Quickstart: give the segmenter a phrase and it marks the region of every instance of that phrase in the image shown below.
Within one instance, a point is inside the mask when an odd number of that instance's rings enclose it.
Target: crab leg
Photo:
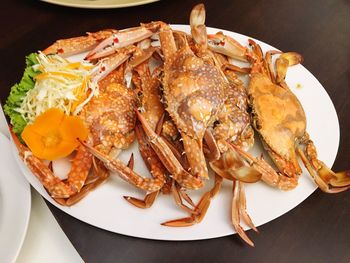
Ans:
[[[211,162],[219,159],[221,154],[216,141],[212,133],[208,128],[205,132],[204,137],[204,139],[209,149],[209,153],[208,151],[207,157],[209,160]]]
[[[299,54],[295,52],[286,52],[288,53],[283,53],[277,58],[275,63],[276,69],[276,75],[275,80],[276,84],[280,85],[281,87],[289,89],[286,83],[285,84],[285,79],[288,67],[296,65],[302,63],[303,59],[303,57]],[[265,58],[265,59],[269,65],[268,64],[268,69],[272,68],[271,61]],[[272,82],[274,78],[275,77],[271,77]],[[273,76],[272,72],[270,76]]]
[[[277,83],[276,82],[275,76],[273,72],[272,59],[272,55],[277,54],[282,52],[274,51],[269,51],[267,52],[266,53],[264,63],[264,67],[265,67],[268,73],[269,78],[270,78],[273,83]]]
[[[178,184],[174,184],[177,186],[175,188],[173,187],[174,183],[173,179],[169,178],[163,186],[160,191],[164,194],[173,193],[174,198],[178,205],[186,211],[194,211],[185,205],[184,205],[181,198],[185,199],[187,202],[193,206],[195,206],[189,196],[184,192],[180,188]],[[158,191],[147,194],[143,200],[132,197],[127,196],[123,197],[130,203],[140,208],[149,208],[153,204],[155,200],[158,195],[159,191]],[[172,144],[164,138],[164,140],[170,148],[174,155],[175,155],[179,162],[182,162],[182,156]],[[147,147],[147,152],[153,152],[151,159],[143,157],[146,164],[154,159],[158,161],[158,156],[152,156],[155,154],[152,148],[151,149],[147,142],[148,149]],[[158,135],[162,132],[161,128],[164,120],[164,114],[163,114],[156,126],[156,132]],[[144,137],[142,137],[143,141],[146,141]],[[138,143],[142,146],[142,141]],[[143,155],[142,152],[146,152],[141,150],[141,155]],[[161,163],[159,164],[163,167]],[[139,136],[136,137],[139,139]]]
[[[75,204],[81,200],[86,196],[92,191],[102,184],[108,179],[110,174],[109,174],[108,170],[104,167],[102,162],[99,161],[96,165],[95,163],[93,167],[93,171],[94,175],[97,179],[90,183],[86,183],[82,188],[81,191],[71,196],[67,199],[59,198],[54,198],[56,202],[60,203],[62,205],[67,206],[71,206]]]
[[[220,143],[227,145],[227,150],[220,154],[219,151],[219,158],[215,159],[213,158],[209,160],[210,167],[218,174],[222,177],[229,180],[239,180],[248,183],[253,183],[259,181],[261,178],[261,174],[256,168],[250,167],[246,164],[235,150],[229,143],[224,141]],[[207,131],[206,142],[214,140],[213,136],[210,131]],[[212,147],[209,147],[211,152],[218,151],[212,149]],[[208,143],[208,145],[214,144],[215,140],[211,143]]]
[[[165,111],[164,106],[161,101],[160,83],[158,79],[152,76],[148,65],[149,61],[149,59],[138,65],[134,69],[136,75],[138,75],[139,81],[139,85],[138,89],[142,92],[141,102],[141,106],[143,115],[153,130],[156,130],[157,126],[162,126],[162,121],[160,122]],[[138,59],[138,58],[143,57],[146,52],[142,50],[137,50],[131,62],[131,63],[135,63]]]
[[[240,201],[240,215],[241,215],[244,222],[257,233],[259,232],[255,226],[246,210],[246,198],[244,188],[244,184],[243,182],[235,181],[239,183],[240,189],[239,194],[240,192],[240,197],[239,195]]]
[[[191,174],[204,179],[209,179],[208,170],[206,163],[205,157],[203,153],[203,148],[202,141],[196,139],[189,136],[185,133],[181,133],[181,138],[182,136],[183,143],[190,169]]]
[[[249,68],[242,68],[235,65],[228,63],[226,63],[222,65],[222,69],[225,70],[229,70],[243,74],[249,74],[251,69]]]
[[[129,66],[133,68],[138,66],[139,65],[144,63],[142,62],[148,62],[149,60],[153,55],[156,50],[156,48],[151,46],[144,50],[143,51],[143,52],[135,57],[129,62]],[[142,43],[141,41],[140,43]]]
[[[266,183],[274,187],[277,187],[282,190],[289,190],[293,189],[297,186],[298,182],[297,178],[295,177],[288,177],[287,175],[277,172],[262,158],[257,158],[246,152],[242,150],[238,147],[232,144],[230,145],[245,159],[259,172],[261,173],[261,180],[262,180]]]
[[[140,112],[136,111],[137,115],[150,142],[152,147],[167,170],[171,173],[173,178],[182,186],[188,189],[195,189],[202,188],[203,184],[202,180],[191,175],[191,174],[184,170],[180,163],[174,155],[171,150],[168,146],[164,141],[162,137],[158,135],[154,132]]]
[[[83,186],[86,179],[92,163],[91,154],[82,147],[78,148],[76,155],[72,163],[72,168],[68,175],[68,182],[66,183],[62,181],[38,158],[33,155],[27,147],[21,144],[17,136],[10,129],[12,137],[19,152],[19,155],[21,158],[27,165],[34,175],[38,178],[45,188],[53,198],[67,198],[80,191]]]
[[[172,189],[172,193],[175,201],[177,205],[185,211],[190,213],[191,214],[197,214],[197,212],[191,208],[184,204],[183,200],[182,202],[183,194],[185,194],[181,191],[181,187],[174,181],[173,180]],[[189,199],[184,199],[187,200]]]
[[[177,182],[175,185],[175,189],[173,188],[174,184],[171,184],[171,188],[170,191],[173,192],[175,200],[180,206],[181,207],[183,203],[182,200],[183,199],[189,204],[194,207],[195,207],[195,205],[192,200],[188,195],[181,187]],[[188,165],[186,157],[179,152],[180,151],[178,150],[183,151],[183,147],[181,150],[176,146],[170,141],[167,138],[163,137],[164,141],[169,147],[184,169],[189,169],[189,165]],[[178,193],[174,193],[175,190]],[[192,212],[190,213],[193,213],[193,209]]]
[[[104,30],[93,33],[87,33],[87,36],[83,36],[65,39],[58,40],[53,44],[45,49],[43,53],[47,55],[50,54],[58,54],[63,57],[68,57],[73,55],[82,53],[91,50],[98,45],[98,43],[107,38],[111,36],[112,34],[118,32],[112,29],[110,30]]]
[[[146,191],[153,192],[159,190],[163,186],[164,182],[164,175],[155,170],[153,173],[154,178],[145,178],[139,175],[118,159],[113,159],[107,155],[99,151],[88,144],[79,140],[80,143],[84,146],[97,158],[103,162],[108,169],[119,174],[121,178],[137,187]]]
[[[123,196],[126,201],[139,208],[141,208],[143,209],[151,207],[159,193],[159,191],[157,191],[147,194],[143,200],[128,196]],[[133,170],[134,166],[134,162],[133,153],[128,163],[128,167]]]
[[[124,196],[124,199],[133,205],[139,208],[144,209],[148,208],[152,206],[159,193],[159,191],[154,191],[153,193],[147,194],[143,200],[129,196]]]
[[[163,23],[161,22],[154,22],[147,24],[143,24],[139,27],[131,28],[118,31],[114,33],[103,41],[87,54],[86,59],[91,60],[96,59],[110,55],[116,52],[117,49],[122,48],[145,39],[150,37],[159,30]]]
[[[144,112],[145,117],[151,126],[153,130],[157,130],[157,126],[162,126],[164,118],[164,108],[161,101],[159,85],[160,85],[159,81],[151,75],[148,63],[149,63],[148,51],[137,49],[132,60],[131,61],[134,68],[133,80],[136,87],[142,95],[141,99],[141,107]],[[164,176],[164,183],[165,181],[167,171],[152,148],[147,140],[141,127],[137,125],[135,128],[136,133],[139,144],[139,148],[141,155],[151,174],[156,170]],[[143,200],[138,199],[131,197],[123,197],[130,203],[140,208],[147,208],[152,205],[158,195],[159,191],[158,191],[147,194]],[[140,42],[140,46],[147,48],[149,43],[145,41]],[[143,60],[146,54],[147,59]]]
[[[162,164],[153,150],[144,137],[144,134],[141,127],[136,125],[135,129],[137,137],[139,144],[139,149],[142,157],[149,171],[150,171],[154,178],[159,177],[163,177],[163,183],[165,183],[165,179],[166,171],[165,167]],[[143,208],[147,208],[151,206],[158,194],[158,190],[156,193],[154,192],[146,196],[144,203],[145,203],[145,207],[141,207]],[[130,197],[124,197],[125,199],[131,203],[139,207],[142,206],[140,202],[137,201],[137,199]]]
[[[184,227],[191,226],[195,224],[200,223],[203,219],[210,205],[212,199],[219,191],[220,190],[223,179],[223,178],[216,174],[215,175],[215,180],[213,188],[209,191],[204,194],[196,206],[194,210],[190,210],[191,214],[191,216],[183,218],[172,220],[163,223],[161,224],[165,226],[176,227]]]
[[[248,244],[254,248],[254,244],[248,236],[240,225],[240,219],[242,215],[244,217],[243,218],[249,226],[257,232],[257,230],[255,227],[246,211],[245,196],[244,194],[243,183],[238,181],[234,181],[233,184],[233,194],[232,205],[231,216],[233,225],[236,231],[241,238]]]
[[[183,199],[189,204],[194,207],[196,206],[190,197],[186,192],[181,189],[181,188],[182,187],[177,184],[178,189],[176,189],[180,192],[179,193],[182,198]]]
[[[321,190],[327,193],[338,193],[346,190],[350,188],[350,171],[346,171],[335,173],[329,168],[321,161],[317,159],[317,154],[316,149],[313,143],[310,139],[307,139],[305,143],[306,145],[305,153],[300,147],[297,148],[297,152],[309,173],[315,181],[318,186],[319,186]],[[306,137],[308,138],[308,134]]]
[[[249,44],[252,48],[253,52],[251,53],[249,53],[248,57],[249,61],[254,65],[252,65],[251,74],[258,73],[263,73],[268,76],[271,72],[272,71],[268,68],[267,70],[264,66],[265,63],[263,57],[263,52],[260,46],[254,40],[250,39],[248,39],[248,42]]]

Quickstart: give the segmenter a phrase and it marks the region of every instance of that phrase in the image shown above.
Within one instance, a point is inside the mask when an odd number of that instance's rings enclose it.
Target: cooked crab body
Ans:
[[[201,59],[194,56],[191,50],[187,49],[178,51],[174,59],[166,71],[164,83],[168,84],[164,88],[164,94],[168,104],[168,110],[178,128],[183,132],[194,138],[203,138],[205,130],[215,119],[218,112],[221,108],[225,99],[224,90],[225,84],[218,70],[213,66]]]
[[[271,82],[269,78],[265,75],[257,73],[252,78],[250,82],[249,93],[254,118],[253,123],[254,127],[259,131],[265,145],[272,154],[278,156],[287,162],[292,163],[297,174],[301,174],[301,170],[297,160],[295,146],[304,135],[306,130],[306,120],[305,113],[299,101],[293,93],[289,89],[285,89]],[[275,162],[278,167],[281,168],[280,163],[282,160]]]

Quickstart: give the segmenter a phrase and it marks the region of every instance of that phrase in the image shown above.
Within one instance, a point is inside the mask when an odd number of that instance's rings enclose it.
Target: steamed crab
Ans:
[[[301,171],[297,158],[298,154],[308,171],[322,191],[330,193],[335,193],[343,191],[350,187],[350,175],[349,171],[335,173],[328,168],[323,162],[317,159],[317,154],[316,149],[306,130],[306,117],[302,105],[286,84],[285,79],[287,68],[301,62],[302,58],[299,54],[292,52],[286,53],[282,53],[276,61],[276,76],[273,75],[273,71],[268,52],[264,62],[263,57],[260,47],[254,41],[250,40],[254,53],[254,60],[248,92],[250,97],[250,103],[252,107],[253,121],[254,126],[261,136],[264,146],[280,172],[279,177],[265,177],[265,181],[282,189],[288,190],[296,187]]]
[[[89,134],[87,143],[95,147],[105,154],[109,154],[115,158],[122,149],[128,148],[134,139],[134,129],[136,121],[136,115],[134,111],[138,104],[138,101],[134,92],[125,86],[124,81],[124,68],[123,63],[130,58],[130,54],[135,50],[131,45],[123,49],[119,52],[101,60],[97,63],[91,74],[91,85],[97,85],[99,90],[97,94],[91,92],[86,95],[92,97],[88,102],[82,105],[81,111],[78,115],[88,129]],[[41,182],[52,197],[61,204],[66,205],[71,205],[78,201],[92,189],[107,179],[109,174],[101,162],[94,159],[86,147],[82,145],[77,148],[76,153],[72,161],[71,171],[68,174],[67,180],[62,181],[40,159],[33,155],[27,147],[20,143],[14,134],[13,135],[20,155],[32,172]],[[120,161],[116,161],[119,174],[126,180],[147,191],[154,191],[159,189],[163,184],[164,179],[155,179],[151,181],[138,175]],[[78,53],[85,50],[85,45],[78,46],[80,49],[76,50],[77,46],[71,43],[87,41],[90,44],[92,35],[88,36],[58,41],[45,50],[45,54],[57,50],[63,49],[70,54],[73,52]],[[92,164],[93,164],[93,174],[89,175]]]
[[[349,171],[335,173],[328,168],[323,162],[317,159],[317,154],[316,149],[306,130],[306,118],[302,105],[289,88],[284,80],[288,67],[301,63],[302,59],[301,55],[294,52],[283,53],[279,51],[268,51],[264,59],[260,46],[250,39],[249,43],[253,50],[250,51],[231,38],[219,32],[218,34],[210,36],[209,47],[217,52],[228,55],[233,58],[252,62],[252,67],[250,73],[250,81],[248,89],[249,103],[252,110],[252,122],[255,129],[259,134],[264,147],[277,167],[279,172],[274,171],[270,166],[263,163],[258,168],[262,175],[262,180],[267,183],[283,190],[290,190],[297,186],[301,170],[298,160],[299,156],[310,174],[322,191],[329,193],[335,193],[343,191],[350,187],[350,175]],[[277,54],[281,55],[276,60],[275,69],[272,62],[272,56]],[[252,157],[250,154],[244,152],[237,148],[240,153],[248,159]]]
[[[253,145],[254,139],[254,133],[250,125],[250,118],[247,112],[247,95],[242,83],[231,70],[222,71],[222,65],[226,60],[226,58],[207,49],[207,37],[205,23],[205,9],[203,3],[193,7],[190,17],[191,31],[193,40],[186,35],[183,41],[182,45],[187,46],[187,41],[191,41],[190,46],[202,62],[216,69],[222,81],[222,86],[221,91],[225,98],[224,103],[217,107],[217,113],[211,117],[216,121],[210,123],[205,127],[204,136],[206,152],[206,156],[211,166],[215,172],[215,180],[213,188],[204,194],[196,206],[193,213],[188,217],[173,220],[163,223],[163,225],[176,227],[189,226],[198,223],[202,221],[209,207],[212,198],[217,194],[220,189],[223,178],[233,181],[234,185],[234,195],[232,207],[232,220],[234,227],[239,234],[248,244],[253,245],[253,243],[244,232],[239,223],[241,217],[251,228],[256,229],[249,216],[246,211],[246,207],[243,183],[235,180],[239,179],[248,182],[255,182],[260,179],[260,173],[254,168],[242,160],[230,143],[233,143],[246,150]],[[198,112],[206,112],[202,109],[198,109]],[[191,79],[194,77],[190,75],[186,79]],[[210,81],[208,85],[210,88]]]

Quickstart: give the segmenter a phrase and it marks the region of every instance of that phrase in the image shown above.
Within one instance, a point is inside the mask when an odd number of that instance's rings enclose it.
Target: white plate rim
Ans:
[[[129,234],[128,231],[116,231],[112,230],[108,227],[98,226],[88,221],[71,214],[66,208],[59,205],[51,199],[41,185],[38,188],[37,185],[33,184],[33,179],[36,180],[32,175],[28,176],[28,172],[22,163],[17,154],[14,146],[13,147],[13,152],[16,156],[16,160],[18,161],[21,168],[29,182],[33,185],[33,187],[51,203],[55,206],[74,217],[84,222],[108,231],[125,235],[130,236],[148,239],[158,240],[177,241],[182,241],[199,240],[215,238],[230,235],[236,232],[233,230],[224,234],[220,233],[221,234],[207,236],[185,237],[151,237],[147,235],[139,234]],[[313,76],[311,72],[306,69],[301,65],[296,66],[299,67],[306,71],[310,76],[309,76],[317,85],[321,87],[321,90],[319,90],[323,95],[329,104],[330,109],[333,116],[334,125],[333,126],[335,130],[333,130],[334,133],[332,139],[333,139],[332,144],[334,148],[331,150],[331,155],[330,153],[329,160],[325,163],[331,167],[335,160],[339,144],[340,134],[338,117],[334,106],[332,101],[326,91],[315,77]],[[286,211],[268,220],[261,223],[256,224],[258,227],[277,218],[293,209],[306,199],[310,195],[318,188],[312,183],[309,190],[307,194],[304,195],[302,199],[301,199]],[[216,28],[208,27],[208,33],[220,31],[230,35],[239,36],[243,38],[252,38],[247,36],[237,33],[221,29]],[[175,29],[188,29],[188,25],[170,25]],[[270,49],[277,49],[269,45],[253,38],[258,43],[266,46]],[[249,229],[248,227],[244,226],[245,229]],[[275,191],[280,191],[276,189]]]
[[[31,208],[31,196],[30,185],[21,173],[13,156],[9,151],[11,151],[11,144],[9,139],[4,134],[0,133],[0,141],[2,146],[0,152],[0,156],[5,153],[10,154],[5,157],[7,162],[1,160],[3,169],[0,180],[0,212],[4,197],[5,201],[9,199],[13,200],[11,206],[15,207],[16,213],[12,212],[8,209],[3,213],[2,211],[0,218],[0,244],[6,244],[6,249],[0,251],[0,255],[3,261],[4,259],[10,260],[7,262],[14,262],[19,254],[24,241],[29,223]],[[12,228],[16,228],[10,232],[16,236],[9,237],[4,235],[10,230],[4,230],[3,227]],[[13,185],[11,191],[5,190],[2,185],[6,181],[7,185]],[[14,224],[15,219],[14,216],[18,218],[20,224]],[[3,225],[2,220],[5,220],[6,227]],[[17,243],[11,243],[14,238]],[[5,196],[2,196],[2,192],[6,192]],[[4,174],[7,175],[5,180]],[[3,218],[4,214],[6,218]]]
[[[159,1],[160,0],[140,0],[136,2],[134,2],[128,3],[127,1],[123,1],[126,3],[114,3],[106,4],[104,0],[88,1],[89,0],[83,1],[86,3],[78,3],[73,1],[59,0],[42,0],[40,1],[46,2],[52,4],[69,7],[81,8],[90,9],[99,9],[118,8],[122,8],[143,5]]]

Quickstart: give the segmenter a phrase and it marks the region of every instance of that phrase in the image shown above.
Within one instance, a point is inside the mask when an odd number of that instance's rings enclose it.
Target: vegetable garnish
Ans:
[[[35,77],[35,87],[27,93],[20,106],[17,110],[28,123],[32,123],[36,117],[51,108],[57,108],[63,110],[67,115],[79,113],[76,109],[87,97],[89,88],[88,82],[93,65],[87,62],[71,62],[57,55],[53,55],[47,56],[42,53],[38,53],[38,59],[39,65],[37,66],[41,73]]]
[[[27,123],[28,122],[17,109],[21,106],[22,102],[28,91],[34,88],[35,84],[34,78],[40,73],[39,69],[34,67],[37,63],[38,65],[37,54],[33,53],[26,57],[26,68],[24,72],[23,76],[20,82],[12,87],[10,94],[4,106],[4,112],[10,117],[11,123],[13,127],[13,132],[20,135]]]
[[[97,84],[90,81],[94,65],[87,62],[72,62],[57,55],[51,55],[47,56],[40,52],[38,54],[33,53],[26,57],[26,68],[20,83],[13,86],[4,108],[5,113],[10,117],[14,132],[20,136],[23,130],[27,124],[31,124],[37,117],[51,108],[56,108],[60,109],[67,115],[77,115],[83,107],[98,91]]]
[[[65,157],[75,150],[79,143],[76,138],[83,140],[87,139],[88,131],[83,122],[78,116],[68,116],[61,110],[56,108],[52,108],[37,117],[33,123],[26,126],[22,134],[22,138],[32,152],[36,157],[48,160],[53,160]]]

